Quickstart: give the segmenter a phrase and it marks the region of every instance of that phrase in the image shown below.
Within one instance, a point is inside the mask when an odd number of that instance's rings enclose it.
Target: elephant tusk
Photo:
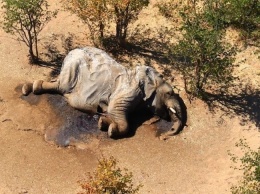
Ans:
[[[171,107],[169,108],[175,115],[176,113],[175,109],[174,109]]]

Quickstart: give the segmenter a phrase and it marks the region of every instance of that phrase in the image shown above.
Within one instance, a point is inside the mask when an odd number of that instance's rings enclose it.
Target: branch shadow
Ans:
[[[240,124],[244,125],[249,122],[253,122],[256,126],[258,128],[260,128],[260,90],[256,89],[254,89],[249,85],[243,86],[245,87],[240,86],[235,90],[239,92],[236,94],[224,94],[218,95],[207,93],[208,98],[206,102],[208,105],[210,109],[214,111],[215,108],[219,108],[223,111],[224,111],[226,115],[232,116],[236,115],[241,116],[242,120]]]
[[[142,59],[145,61],[145,65],[150,66],[151,66],[151,60],[153,60],[157,62],[157,63],[166,64],[170,63],[170,62],[169,58],[165,54],[167,50],[168,46],[164,43],[154,38],[147,38],[135,39],[130,42],[125,42],[124,45],[119,45],[119,44],[115,38],[115,37],[111,36],[103,40],[103,49],[110,53],[114,57],[118,60],[118,62],[132,66],[134,61],[138,61],[138,60]]]
[[[161,41],[155,38],[145,38],[139,37],[131,38],[129,42],[125,42],[125,45],[120,45],[114,36],[111,36],[103,39],[101,48],[112,55],[118,62],[126,66],[135,66],[140,60],[144,61],[145,65],[151,66],[151,60],[155,61],[161,64],[169,64],[170,62],[169,57],[165,54],[168,49],[168,44]],[[55,77],[59,75],[62,65],[64,59],[68,52],[78,47],[77,42],[78,37],[74,34],[70,34],[66,36],[61,34],[54,34],[49,37],[45,38],[43,45],[44,52],[41,53],[42,59],[39,60],[38,65],[52,69],[50,76]]]
[[[59,75],[62,65],[64,59],[68,52],[74,49],[75,48],[74,43],[75,35],[71,34],[69,34],[66,38],[64,35],[54,34],[51,37],[47,38],[43,44],[43,48],[44,52],[40,54],[42,54],[43,59],[40,59],[38,65],[44,67],[46,67],[52,69],[51,73],[50,74],[51,77],[55,77]],[[59,45],[61,46],[56,46]]]

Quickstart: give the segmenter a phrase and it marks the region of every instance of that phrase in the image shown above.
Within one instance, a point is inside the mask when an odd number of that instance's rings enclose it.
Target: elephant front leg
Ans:
[[[110,124],[108,130],[108,135],[110,138],[114,138],[119,136],[118,124],[117,126],[117,124],[113,122],[113,123]]]
[[[127,122],[123,120],[119,120],[115,121],[109,117],[107,116],[101,116],[99,119],[98,124],[98,128],[103,131],[107,130],[108,135],[111,139],[112,138],[123,136],[128,133],[128,126]]]
[[[122,122],[123,121],[119,122],[114,122],[109,125],[108,132],[108,136],[112,138],[121,137],[125,136],[128,132],[128,125],[126,121]]]
[[[115,122],[111,122],[108,128],[108,136],[112,138],[122,137],[126,135],[127,134],[129,130],[128,123],[126,118],[119,118],[115,119],[112,119],[116,121]]]
[[[127,89],[119,90],[118,93],[116,91],[110,99],[110,101],[108,107],[107,112],[109,116],[112,120],[113,122],[109,125],[108,130],[108,136],[114,138],[126,136],[129,131],[128,116],[130,111],[133,111],[138,104],[139,104],[141,100],[140,96],[141,94],[139,88],[131,88],[129,85],[129,90]]]

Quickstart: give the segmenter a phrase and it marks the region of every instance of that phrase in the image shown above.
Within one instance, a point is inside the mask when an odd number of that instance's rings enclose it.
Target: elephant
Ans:
[[[68,53],[63,62],[60,73],[55,81],[49,81],[37,80],[31,83],[25,83],[22,88],[23,95],[29,95],[31,92],[37,95],[45,93],[56,93],[64,96],[70,106],[83,112],[90,113],[99,114],[98,128],[102,130],[107,130],[109,138],[120,138],[126,136],[129,131],[129,114],[139,107],[145,107],[155,115],[164,120],[173,121],[172,129],[166,133],[174,135],[181,131],[184,125],[183,121],[184,117],[179,96],[173,90],[170,84],[165,81],[162,76],[154,68],[143,65],[139,65],[132,69],[127,68],[118,63],[113,59],[104,51],[100,49],[92,47],[85,47],[83,48],[76,48]]]

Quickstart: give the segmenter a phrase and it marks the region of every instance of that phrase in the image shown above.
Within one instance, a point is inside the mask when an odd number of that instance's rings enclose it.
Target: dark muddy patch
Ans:
[[[98,125],[99,115],[92,115],[85,113],[79,111],[73,108],[68,104],[63,96],[51,94],[37,95],[31,94],[27,96],[21,96],[21,98],[30,104],[37,106],[42,99],[46,100],[51,107],[54,113],[55,117],[50,120],[54,121],[47,126],[46,126],[44,135],[47,142],[53,143],[59,146],[67,146],[72,145],[76,146],[83,143],[87,144],[94,140],[105,142],[111,140],[107,136],[107,132],[101,131],[98,129]],[[143,111],[138,110],[138,111],[130,115],[129,121],[130,125],[130,131],[127,137],[131,137],[134,136],[139,127],[143,125],[144,122],[152,118],[153,115],[149,113],[146,109],[141,110]],[[152,129],[145,132],[156,134],[153,136],[159,136],[163,133],[169,131],[174,123],[161,120],[149,125],[147,125],[146,129]],[[15,89],[16,92],[21,94],[21,87],[23,86],[19,86]]]
[[[68,104],[62,96],[58,95],[51,95],[47,94],[47,98],[49,103],[53,108],[53,110],[61,122],[58,127],[53,127],[51,126],[46,129],[45,135],[45,139],[58,145],[62,146],[75,145],[83,143],[89,144],[93,139],[103,142],[114,141],[107,137],[107,131],[100,131],[98,128],[98,124],[99,116],[94,114],[94,115],[87,114],[74,109],[70,106]],[[150,119],[153,115],[149,113],[145,108],[141,111],[139,110],[130,115],[129,121],[130,125],[130,130],[128,136],[125,138],[133,137],[140,126],[146,121]],[[155,133],[154,137],[155,136],[171,129],[173,123],[162,120],[145,128],[153,129],[146,132]],[[154,127],[156,129],[154,132]]]
[[[106,138],[106,134],[105,134],[98,130],[97,126],[98,118],[97,116],[83,115],[74,115],[70,118],[66,120],[63,120],[63,122],[60,126],[56,128],[50,127],[46,130],[45,135],[45,140],[49,142],[53,142],[58,145],[61,146],[75,145],[78,143],[87,143],[91,141],[91,138],[95,138],[100,140],[104,138]]]
[[[98,129],[98,123],[99,115],[90,115],[79,111],[69,106],[63,97],[58,95],[48,95],[48,101],[53,108],[53,110],[61,122],[57,127],[51,127],[51,126],[46,129],[45,136],[45,140],[53,142],[58,145],[61,146],[76,145],[74,144],[85,142],[83,143],[88,143],[93,138],[99,139],[99,140],[107,138],[107,134],[103,132]]]

